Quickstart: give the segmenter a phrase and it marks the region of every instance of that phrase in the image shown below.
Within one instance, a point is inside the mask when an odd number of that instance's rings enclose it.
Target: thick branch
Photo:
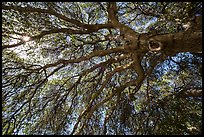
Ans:
[[[42,38],[44,36],[50,34],[59,33],[74,34],[89,34],[90,32],[90,31],[74,30],[66,28],[60,28],[62,29],[54,28],[56,29],[52,29],[48,31],[43,31],[39,34],[35,36],[32,36],[29,41],[27,41],[27,42],[31,41]],[[3,50],[7,48],[11,48],[19,46],[22,44],[26,43],[22,40],[22,41],[16,44],[9,45],[5,45],[2,47],[2,51]]]
[[[70,19],[67,17],[58,13],[57,13],[54,11],[50,9],[49,10],[45,9],[35,8],[31,7],[27,7],[13,6],[8,6],[2,5],[2,9],[7,10],[13,10],[21,12],[26,12],[31,13],[31,12],[46,13],[52,15],[54,15],[59,18],[65,21],[69,22],[78,26],[83,27],[84,24],[77,20],[71,19]]]
[[[107,50],[103,50],[95,51],[86,56],[81,57],[76,59],[67,60],[61,59],[54,63],[48,64],[42,67],[43,68],[37,68],[40,69],[45,69],[47,68],[56,66],[60,64],[64,64],[77,63],[87,60],[91,59],[91,58],[96,56],[100,57],[113,53],[122,52],[120,53],[125,53],[127,52],[123,50],[125,49],[121,46],[121,47],[114,48]]]
[[[156,35],[152,37],[149,40],[151,41],[152,40],[160,42],[163,44],[163,48],[161,50],[165,51],[165,53],[169,56],[171,56],[177,53],[182,52],[196,52],[194,53],[202,52],[202,32],[195,32],[185,31],[187,32],[182,32],[170,34]]]
[[[103,90],[107,84],[111,79],[114,74],[118,72],[121,72],[131,67],[132,65],[132,63],[130,63],[125,66],[121,66],[116,68],[112,71],[106,76],[106,79],[103,83],[99,90],[94,94],[93,94],[92,98],[86,108],[81,114],[78,118],[77,121],[77,123],[75,124],[72,132],[71,135],[74,134],[74,133],[76,130],[80,121],[87,113],[88,112],[87,120],[89,117],[90,119],[90,117],[95,110],[103,104],[112,98],[117,92],[121,92],[122,91],[128,86],[132,85],[133,83],[132,81],[125,84],[126,85],[122,85],[122,86],[117,88],[115,92],[114,92],[108,97],[99,103],[92,107],[92,104],[97,97]]]
[[[136,42],[139,35],[140,34],[137,34],[134,30],[127,26],[119,22],[117,15],[118,10],[116,4],[116,2],[110,2],[108,5],[108,10],[107,8],[109,21],[115,28],[121,29],[120,30],[121,35],[123,35],[125,40],[131,41],[131,43],[135,43]]]
[[[29,7],[12,6],[8,6],[2,5],[2,9],[7,10],[13,10],[22,12],[26,12],[30,13],[32,12],[45,13],[56,16],[58,18],[63,20],[67,22],[69,22],[85,29],[87,29],[91,30],[96,31],[103,28],[110,28],[113,26],[110,24],[99,24],[95,25],[89,24],[91,25],[82,23],[80,21],[73,19],[71,19],[65,16],[54,11],[50,9],[44,9]]]
[[[202,97],[202,88],[184,88],[183,90],[178,93],[177,97],[185,98],[188,97]]]
[[[31,41],[42,38],[43,36],[56,33],[60,33],[73,34],[89,34],[93,32],[97,31],[102,28],[107,26],[104,24],[102,24],[97,26],[93,27],[95,26],[89,27],[93,29],[83,30],[74,30],[66,28],[55,28],[47,31],[43,31],[39,34],[35,36],[32,36],[29,41],[27,41],[27,42]],[[3,50],[7,48],[11,48],[16,47],[20,45],[26,43],[23,40],[22,41],[16,44],[8,45],[4,45],[2,48]]]

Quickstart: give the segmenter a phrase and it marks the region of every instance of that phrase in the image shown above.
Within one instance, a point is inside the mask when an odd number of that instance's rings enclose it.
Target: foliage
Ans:
[[[124,45],[136,42],[129,41],[122,35],[131,36],[137,36],[130,33],[134,30],[139,35],[147,34],[149,36],[170,33],[185,33],[185,30],[178,30],[178,26],[194,19],[198,14],[202,16],[202,4],[198,2],[120,2],[115,4],[107,2],[88,2],[84,3],[74,2],[2,2],[2,9],[2,127],[2,134],[24,134],[28,135],[33,134],[107,134],[156,135],[173,134],[171,135],[197,134],[201,134],[201,112],[202,100],[200,94],[188,93],[189,89],[202,89],[202,60],[201,53],[190,52],[181,52],[178,50],[177,54],[164,56],[163,51],[153,52],[146,48],[138,47],[138,51],[134,49],[126,49]],[[130,28],[127,34],[122,34],[126,27]],[[117,6],[117,13],[115,11],[114,6]],[[25,35],[30,39],[24,40]]]

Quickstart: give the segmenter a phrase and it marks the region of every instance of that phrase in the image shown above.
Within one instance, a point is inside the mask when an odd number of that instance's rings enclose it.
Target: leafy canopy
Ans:
[[[202,15],[202,3],[196,2],[119,2],[115,3],[103,2],[88,2],[84,3],[78,2],[2,2],[2,9],[2,121],[2,134],[134,134],[163,134],[201,134],[201,114],[202,63],[202,58],[199,53],[183,52],[169,56],[164,56],[163,51],[153,52],[146,47],[139,46],[137,49],[126,49],[125,45],[131,45],[135,46],[137,42],[137,37],[144,34],[149,36],[173,33],[185,33],[186,30],[181,27],[196,16]]]

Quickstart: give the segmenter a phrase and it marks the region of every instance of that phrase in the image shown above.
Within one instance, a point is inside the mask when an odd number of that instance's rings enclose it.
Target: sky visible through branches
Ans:
[[[76,2],[2,2],[2,9],[2,128],[2,134],[75,134],[106,134],[134,135],[165,134],[200,134],[201,116],[202,74],[201,39],[202,34],[201,25],[202,5],[197,2],[193,3],[189,2],[180,3],[172,2],[90,2],[83,3]]]

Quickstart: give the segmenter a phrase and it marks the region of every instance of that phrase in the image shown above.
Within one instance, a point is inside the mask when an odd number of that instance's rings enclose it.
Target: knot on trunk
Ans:
[[[150,40],[148,43],[148,47],[150,51],[159,51],[163,48],[163,44],[161,42],[153,40]]]

